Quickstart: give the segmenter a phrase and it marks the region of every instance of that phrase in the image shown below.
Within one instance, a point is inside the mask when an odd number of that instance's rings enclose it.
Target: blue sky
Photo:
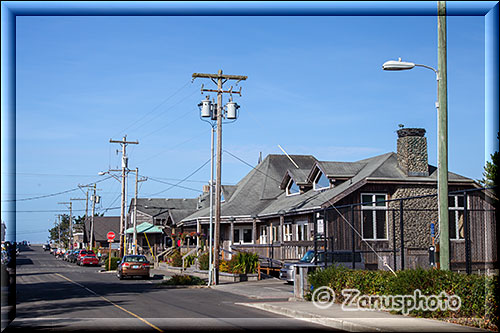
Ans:
[[[126,134],[128,140],[139,140],[139,145],[128,145],[129,167],[151,179],[140,184],[140,197],[147,197],[162,191],[157,197],[196,197],[209,179],[209,164],[180,185],[191,189],[170,186],[154,180],[177,183],[210,159],[210,126],[199,119],[197,104],[204,98],[199,86],[214,87],[210,80],[198,79],[191,83],[191,73],[215,73],[221,68],[226,74],[247,75],[248,79],[240,84],[243,96],[233,96],[241,106],[239,120],[223,126],[223,148],[254,166],[261,151],[264,155],[281,153],[278,143],[290,154],[312,154],[319,160],[353,161],[396,150],[398,124],[427,129],[429,164],[436,165],[436,81],[433,71],[421,68],[400,72],[384,72],[381,67],[385,61],[399,58],[437,68],[437,17],[372,17],[17,17],[17,135],[17,200],[61,192],[103,179],[98,173],[120,165],[119,144],[108,143],[110,139],[119,140]],[[474,179],[482,178],[484,160],[484,17],[448,17],[448,90],[449,170]],[[45,241],[58,213],[69,212],[60,202],[86,195],[80,189],[72,192],[40,199],[17,201],[17,240]],[[252,169],[226,153],[223,157],[223,183],[235,184]],[[119,206],[120,184],[114,178],[98,183],[102,200],[98,211]],[[74,201],[75,215],[83,215],[84,201]],[[128,194],[133,197],[135,175],[131,173]],[[119,209],[111,209],[105,215],[119,215]]]

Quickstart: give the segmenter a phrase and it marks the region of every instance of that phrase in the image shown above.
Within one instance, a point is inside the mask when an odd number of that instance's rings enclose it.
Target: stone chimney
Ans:
[[[407,176],[429,176],[428,163],[427,143],[425,135],[425,129],[419,128],[403,128],[397,131],[398,136],[397,145],[397,158],[399,167],[405,172]]]

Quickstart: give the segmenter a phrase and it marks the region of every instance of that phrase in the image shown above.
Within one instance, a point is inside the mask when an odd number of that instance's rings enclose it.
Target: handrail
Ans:
[[[185,269],[184,264],[185,258],[192,254],[194,252],[199,250],[201,249],[196,247],[194,248],[187,253],[182,257],[182,270],[184,271]]]

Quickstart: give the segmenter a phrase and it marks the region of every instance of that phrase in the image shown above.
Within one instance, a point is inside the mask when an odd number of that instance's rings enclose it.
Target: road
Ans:
[[[158,284],[163,280],[160,276],[147,280],[118,280],[115,274],[101,273],[99,267],[81,267],[56,258],[48,252],[44,252],[41,247],[33,246],[17,256],[17,294],[16,319],[6,328],[5,332],[20,330],[91,331],[161,331],[252,330],[293,331],[300,330],[327,331],[331,328],[242,306],[234,303],[256,302],[255,298],[214,288],[190,289],[166,289]],[[257,301],[268,302],[274,300],[262,298]]]

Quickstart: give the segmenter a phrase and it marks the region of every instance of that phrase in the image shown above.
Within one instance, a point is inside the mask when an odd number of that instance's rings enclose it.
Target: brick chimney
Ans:
[[[397,131],[398,136],[397,145],[397,158],[399,167],[405,172],[407,176],[429,176],[428,163],[427,143],[425,135],[425,129],[421,128],[403,128]]]

